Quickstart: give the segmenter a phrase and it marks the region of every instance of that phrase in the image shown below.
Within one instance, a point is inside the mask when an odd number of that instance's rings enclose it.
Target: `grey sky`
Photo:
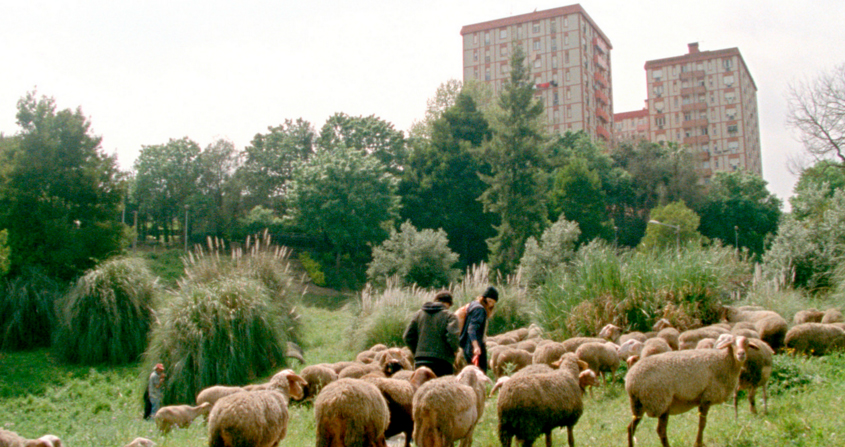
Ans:
[[[130,169],[141,147],[187,136],[205,147],[218,138],[228,138],[241,149],[257,134],[288,119],[305,118],[318,129],[331,114],[375,115],[404,130],[423,116],[427,100],[444,80],[461,78],[461,26],[571,4],[548,1],[522,2],[495,0],[405,2],[401,1],[198,1],[32,0],[0,4],[0,37],[3,67],[0,71],[0,133],[15,134],[16,102],[30,90],[56,98],[59,108],[83,108],[108,153],[117,153],[122,168]],[[793,134],[785,126],[787,84],[845,63],[844,1],[838,0],[806,2],[774,1],[711,0],[706,2],[586,0],[580,3],[611,41],[615,113],[640,109],[646,97],[645,61],[685,54],[689,42],[699,42],[702,52],[738,46],[758,87],[764,176],[771,190],[783,199],[791,193],[795,179],[787,170],[787,159],[803,152]]]

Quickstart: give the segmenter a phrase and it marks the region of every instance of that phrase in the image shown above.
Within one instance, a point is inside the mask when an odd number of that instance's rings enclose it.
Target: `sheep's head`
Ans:
[[[633,339],[629,339],[620,346],[618,352],[620,357],[627,360],[630,356],[634,355],[638,355],[642,350],[644,344],[641,341]]]
[[[388,377],[403,369],[402,364],[398,360],[394,359],[390,359],[383,365],[382,372]]]
[[[415,370],[410,379],[409,379],[414,389],[418,389],[421,385],[430,380],[436,378],[435,374],[429,367],[421,366]]]
[[[599,337],[609,340],[616,340],[621,334],[621,328],[612,324],[608,324],[603,327],[599,333]]]
[[[597,383],[596,374],[590,369],[582,371],[579,375],[579,385],[582,390],[589,386],[595,386]]]
[[[662,318],[659,320],[653,325],[652,330],[656,332],[660,332],[659,331],[668,327],[673,327],[671,323],[666,318]]]
[[[721,349],[725,348],[732,349],[733,355],[740,364],[745,362],[747,357],[747,349],[759,349],[759,347],[751,346],[747,338],[743,336],[739,336],[735,337],[731,334],[722,334],[717,340],[715,347],[717,349]]]
[[[491,384],[493,383],[481,369],[474,365],[468,365],[461,370],[457,377],[457,381],[470,386],[474,388],[476,382],[485,382]]]
[[[211,410],[213,405],[209,402],[203,402],[203,403],[197,406],[196,409],[201,415],[208,415]]]
[[[287,369],[275,374],[271,380],[273,387],[281,392],[291,399],[296,400],[300,400],[304,398],[304,387],[308,384],[306,380],[299,375],[295,374],[293,370]]]

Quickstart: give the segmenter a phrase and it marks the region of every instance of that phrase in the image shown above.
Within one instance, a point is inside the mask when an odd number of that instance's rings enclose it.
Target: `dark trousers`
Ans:
[[[424,357],[426,358],[421,357],[415,359],[415,367],[425,366],[431,369],[437,377],[453,374],[454,372],[452,363],[441,359]]]

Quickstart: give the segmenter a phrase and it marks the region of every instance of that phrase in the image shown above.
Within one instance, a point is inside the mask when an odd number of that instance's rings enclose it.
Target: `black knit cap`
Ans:
[[[492,299],[496,301],[498,301],[499,296],[498,295],[498,291],[493,286],[489,286],[484,292],[481,297]]]

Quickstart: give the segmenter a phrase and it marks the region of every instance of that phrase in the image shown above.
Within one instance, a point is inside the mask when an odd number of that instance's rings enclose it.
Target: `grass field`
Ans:
[[[201,446],[207,444],[206,426],[201,420],[186,429],[178,429],[165,436],[159,433],[152,422],[142,420],[141,394],[148,371],[142,370],[140,364],[117,368],[93,368],[68,366],[57,362],[45,349],[22,353],[0,353],[0,427],[33,438],[48,433],[60,436],[68,447],[85,447],[122,446],[139,436],[150,438],[161,446]],[[705,445],[742,447],[761,446],[845,446],[845,419],[841,416],[845,402],[845,355],[838,355],[805,359],[780,355],[776,357],[774,378],[770,387],[769,414],[754,416],[748,410],[747,401],[740,401],[739,417],[735,420],[732,406],[722,405],[711,409],[705,434]],[[625,446],[627,425],[631,417],[623,384],[620,380],[596,389],[593,397],[585,396],[585,412],[573,431],[578,446]],[[308,364],[353,359],[356,354],[348,350],[346,329],[352,317],[345,309],[328,310],[316,307],[301,308],[304,321],[304,347]],[[314,446],[316,430],[312,407],[295,403],[291,408],[291,421],[287,437],[281,445],[296,446]],[[693,445],[698,420],[695,410],[670,418],[668,428],[670,442],[677,447]],[[476,432],[474,446],[499,446],[496,428],[496,397],[488,400],[484,415]],[[638,428],[638,446],[659,446],[659,441],[655,432],[656,419],[647,418]],[[565,431],[554,430],[554,446],[566,445]],[[763,407],[758,392],[758,409]]]

